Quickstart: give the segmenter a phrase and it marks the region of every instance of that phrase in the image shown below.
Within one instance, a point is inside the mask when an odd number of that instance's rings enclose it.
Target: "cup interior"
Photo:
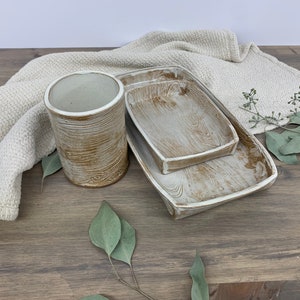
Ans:
[[[94,110],[102,107],[106,105],[116,98],[120,90],[119,83],[111,76],[101,73],[92,72],[88,73],[75,73],[62,78],[55,83],[53,85],[49,91],[48,98],[50,104],[55,108],[62,111],[71,112],[84,112]]]

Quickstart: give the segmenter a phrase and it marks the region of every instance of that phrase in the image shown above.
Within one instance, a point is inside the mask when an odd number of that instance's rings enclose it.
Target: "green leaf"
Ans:
[[[109,257],[119,242],[121,235],[121,224],[120,220],[118,216],[109,205],[106,201],[103,201],[101,206],[97,214],[92,221],[89,230],[89,235],[92,243],[96,246],[102,249],[106,252]]]
[[[300,125],[300,114],[299,112],[294,114],[293,113],[290,117],[290,119],[289,123],[291,124],[295,124]]]
[[[279,148],[280,153],[282,153],[284,155],[295,154],[300,153],[300,135],[293,137],[288,143],[287,143],[283,145]]]
[[[287,155],[283,155],[279,150],[279,148],[286,144],[288,141],[283,135],[275,132],[269,131],[270,132],[266,132],[266,145],[269,151],[275,155],[279,160],[288,164],[294,164],[298,163],[297,156],[294,154]]]
[[[199,255],[197,254],[196,254],[192,268],[191,268],[189,273],[192,279],[191,299],[194,300],[209,300],[209,290],[205,277],[205,269],[202,261]]]
[[[57,151],[54,152],[48,156],[47,156],[42,159],[43,179],[48,176],[53,174],[58,171],[62,168],[61,162]]]
[[[58,171],[62,168],[61,162],[58,154],[57,151],[54,151],[53,153],[46,157],[42,158],[42,163],[41,161],[43,173],[41,185],[41,190],[42,190],[45,177],[46,177],[53,174]]]
[[[81,300],[109,300],[109,299],[101,295],[90,295],[92,296],[87,296],[80,299]]]
[[[124,262],[131,266],[131,261],[132,257],[136,244],[136,240],[135,229],[125,220],[121,218],[121,236],[120,240],[118,244],[112,253],[111,256],[113,258]]]
[[[300,136],[300,126],[293,128],[283,131],[281,134],[286,140],[286,142],[288,142],[293,138],[299,136]]]

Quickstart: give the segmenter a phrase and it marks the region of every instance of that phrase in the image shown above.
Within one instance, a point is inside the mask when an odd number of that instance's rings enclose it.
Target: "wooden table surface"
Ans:
[[[176,221],[171,218],[157,192],[147,180],[132,153],[130,153],[130,166],[126,175],[117,183],[108,187],[96,189],[83,188],[70,184],[61,171],[45,180],[43,190],[41,191],[42,170],[40,163],[23,175],[21,204],[19,218],[13,222],[0,221],[0,299],[10,300],[57,299],[61,300],[78,299],[87,295],[99,293],[111,299],[145,299],[139,294],[123,286],[116,280],[106,255],[90,243],[88,233],[89,225],[104,199],[121,215],[137,230],[137,245],[133,258],[133,265],[141,287],[156,300],[190,299],[191,281],[188,272],[193,262],[196,250],[200,255],[206,267],[206,275],[210,289],[211,299],[229,300],[250,299],[300,299],[300,165],[286,165],[277,161],[279,176],[274,185],[268,189],[210,210],[192,217]],[[68,51],[77,49],[1,49],[0,54],[0,84],[2,84],[28,61],[45,53]],[[261,49],[277,57],[283,62],[300,69],[300,46],[266,46]],[[118,271],[126,278],[131,278],[126,265],[117,262]]]

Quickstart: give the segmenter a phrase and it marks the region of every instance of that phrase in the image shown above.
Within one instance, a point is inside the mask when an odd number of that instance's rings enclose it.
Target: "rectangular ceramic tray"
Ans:
[[[152,154],[162,173],[166,174],[172,171],[199,163],[222,156],[231,154],[235,151],[238,141],[238,136],[234,128],[224,114],[217,107],[206,92],[200,87],[195,79],[192,75],[183,77],[179,70],[163,70],[159,69],[160,77],[157,81],[153,79],[153,70],[147,75],[144,70],[136,73],[136,77],[146,76],[142,86],[141,84],[127,86],[125,94],[125,101],[127,110],[133,122],[148,144]]]
[[[222,157],[166,174],[162,174],[154,160],[148,145],[128,114],[126,115],[127,136],[129,144],[142,169],[149,180],[159,193],[169,212],[176,219],[187,217],[233,200],[250,194],[269,187],[273,184],[277,177],[277,169],[271,157],[267,151],[255,137],[247,131],[236,119],[218,100],[205,86],[198,82],[201,87],[224,113],[233,125],[239,137],[239,142],[234,154]],[[143,75],[140,71],[125,74],[118,76],[124,84],[126,89],[130,89],[132,85],[136,86],[143,85],[146,78],[146,84],[149,84],[149,71],[154,81],[163,80],[162,74],[167,72],[180,74],[183,78],[190,78],[191,74],[187,71],[177,67],[162,67],[160,70],[156,69],[147,69]]]

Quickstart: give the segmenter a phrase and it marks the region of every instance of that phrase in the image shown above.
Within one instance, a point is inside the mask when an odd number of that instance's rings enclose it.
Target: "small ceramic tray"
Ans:
[[[150,70],[147,78],[147,73],[143,70],[135,74],[137,79],[141,76],[146,76],[142,86],[140,81],[127,87],[125,97],[126,107],[135,125],[143,136],[150,147],[151,152],[162,173],[166,174],[172,171],[199,163],[222,156],[231,154],[235,151],[238,140],[238,136],[234,128],[224,114],[220,111],[207,94],[198,84],[192,76],[184,76],[178,69],[158,69]],[[156,80],[152,77],[155,70],[159,73],[159,78]]]
[[[149,180],[157,190],[161,196],[169,212],[176,219],[180,219],[195,214],[266,188],[272,185],[277,177],[277,169],[272,159],[267,151],[253,135],[247,132],[244,128],[236,119],[211,93],[205,86],[198,82],[201,87],[228,118],[233,125],[237,132],[239,137],[239,142],[234,154],[212,160],[163,175],[154,160],[148,144],[140,133],[128,114],[126,115],[127,136],[129,144],[142,169]],[[124,74],[119,77],[128,88],[133,85],[143,84],[143,77],[140,72]],[[190,73],[184,70],[175,68],[162,68],[161,72],[180,72],[182,77],[191,77]],[[155,82],[160,75],[157,68],[152,74]]]

